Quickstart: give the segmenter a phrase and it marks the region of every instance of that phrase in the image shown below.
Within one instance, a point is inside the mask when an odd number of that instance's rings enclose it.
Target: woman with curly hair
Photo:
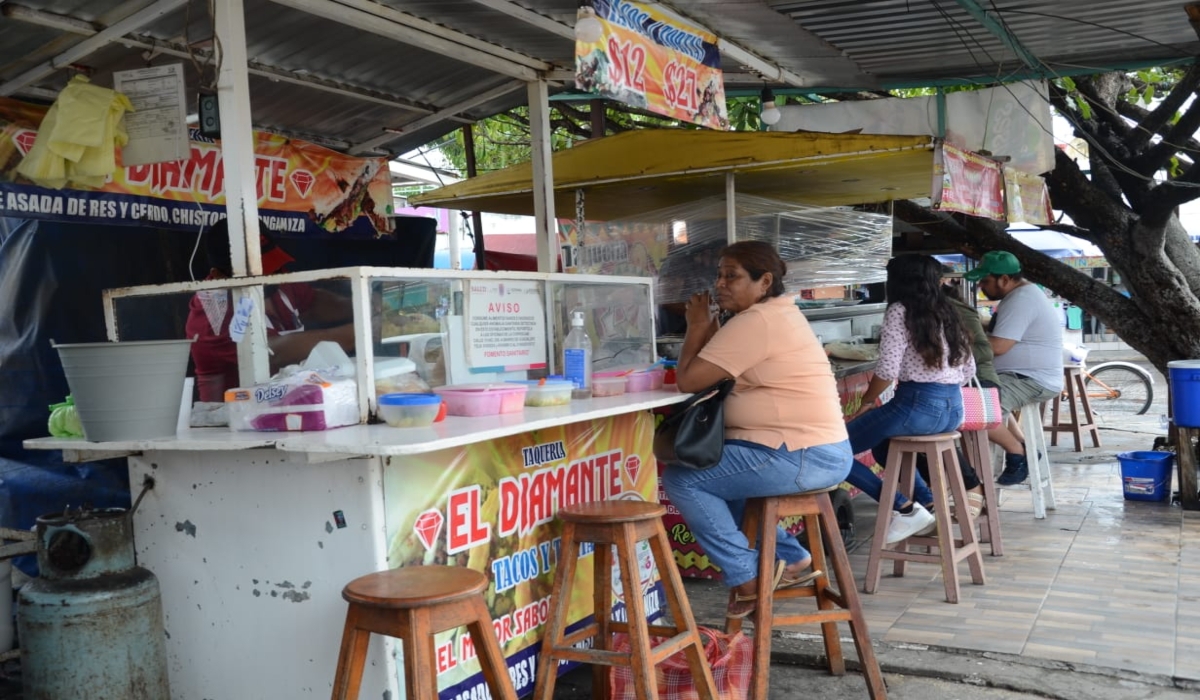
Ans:
[[[963,419],[961,387],[975,374],[975,365],[969,338],[954,306],[941,290],[941,264],[926,255],[907,254],[889,260],[886,290],[888,302],[881,330],[879,362],[859,408],[846,425],[854,454],[870,450],[896,436],[930,435],[957,430]],[[933,495],[918,474],[914,489],[915,503],[898,493],[893,507],[899,512],[892,517],[885,543],[889,545],[932,530],[936,519],[922,503],[933,503]],[[883,482],[869,467],[856,460],[846,481],[879,500]],[[876,408],[877,399],[895,381],[894,398]]]

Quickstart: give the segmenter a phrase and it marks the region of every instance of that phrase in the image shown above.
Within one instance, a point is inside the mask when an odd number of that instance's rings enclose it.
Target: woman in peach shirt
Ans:
[[[721,252],[715,289],[717,306],[735,315],[723,326],[719,324],[708,293],[693,295],[686,306],[687,330],[677,370],[677,383],[681,391],[697,392],[723,379],[736,378],[736,386],[725,401],[725,444],[721,461],[711,469],[697,470],[669,465],[662,477],[665,491],[710,559],[723,570],[724,583],[736,592],[727,615],[738,618],[753,611],[759,557],[739,528],[747,498],[797,493],[837,485],[848,475],[852,458],[833,373],[818,340],[792,299],[783,296],[786,267],[771,244],[750,240],[728,246]],[[776,588],[798,586],[810,582],[819,572],[808,571],[812,557],[794,537],[780,530],[776,553]]]

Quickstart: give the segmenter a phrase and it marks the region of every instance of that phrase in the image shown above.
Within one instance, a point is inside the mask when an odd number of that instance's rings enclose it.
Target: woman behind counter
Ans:
[[[853,461],[832,369],[814,333],[792,299],[783,297],[786,267],[771,244],[750,240],[729,245],[721,251],[715,288],[717,307],[734,315],[723,327],[719,325],[708,293],[694,294],[686,304],[687,329],[677,369],[677,385],[681,391],[696,392],[729,377],[736,379],[736,386],[725,402],[725,441],[723,457],[715,467],[700,471],[669,465],[663,476],[664,490],[712,561],[721,568],[725,584],[736,592],[727,614],[737,619],[753,612],[759,557],[740,529],[746,498],[790,494],[833,486],[844,480]],[[807,584],[821,572],[809,571],[812,555],[780,527],[774,583],[777,589]]]

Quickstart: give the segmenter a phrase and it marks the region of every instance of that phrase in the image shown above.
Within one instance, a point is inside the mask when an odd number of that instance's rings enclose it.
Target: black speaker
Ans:
[[[204,136],[212,138],[220,138],[219,100],[217,94],[201,92],[198,97],[199,131]]]

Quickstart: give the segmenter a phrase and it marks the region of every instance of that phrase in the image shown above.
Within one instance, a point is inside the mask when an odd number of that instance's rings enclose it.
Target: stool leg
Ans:
[[[804,515],[805,530],[807,537],[808,548],[812,556],[812,569],[826,572],[814,581],[815,593],[818,609],[823,611],[833,609],[835,604],[825,592],[828,587],[828,564],[826,560],[824,544],[825,538],[823,532],[819,511]],[[845,675],[845,666],[837,621],[822,622],[822,634],[830,671],[834,675]]]
[[[638,700],[657,700],[658,694],[654,669],[648,662],[652,652],[644,603],[642,598],[634,533],[631,524],[621,528],[621,537],[617,538],[617,560],[624,597],[628,624],[628,633],[631,645],[631,668],[634,678],[635,695]],[[611,562],[608,568],[600,569],[598,560],[597,575],[611,577]],[[596,668],[608,677],[608,668],[597,664]],[[606,688],[604,694],[597,697],[611,697],[610,689]],[[604,545],[603,549],[611,555],[611,548]],[[606,611],[605,617],[611,617],[611,612]]]
[[[901,463],[898,485],[904,495],[911,501],[914,493],[917,457],[915,453],[901,453]],[[903,559],[893,559],[893,577],[903,577],[906,570],[907,561]],[[904,552],[909,551],[910,542],[905,540],[896,544],[893,549]]]
[[[759,539],[760,531],[760,523],[763,517],[762,511],[765,501],[764,499],[747,499],[743,514],[742,525],[743,533],[750,544],[757,547],[759,551],[763,553],[763,547]],[[732,634],[742,630],[743,618],[732,618],[726,617],[725,624],[725,633]],[[733,604],[735,594],[732,588],[729,593],[729,604]]]
[[[750,700],[768,700],[771,636],[774,618],[774,591],[773,584],[779,515],[775,499],[762,499],[761,516],[757,523],[757,535],[759,556],[755,616],[755,628],[753,643],[752,685],[750,689]]]
[[[1059,432],[1058,427],[1060,424],[1060,415],[1061,393],[1053,398],[1052,402],[1051,423],[1051,446],[1057,446],[1058,436]],[[1044,424],[1044,416],[1043,421]]]
[[[406,700],[435,700],[438,696],[436,668],[436,656],[434,634],[428,612],[422,608],[403,612],[410,618],[409,634],[401,638],[404,657],[404,671]]]
[[[874,651],[866,622],[856,588],[854,575],[850,565],[832,504],[828,494],[817,494],[817,500],[824,525],[822,529],[823,538],[828,544],[838,588],[851,615],[850,627],[871,700],[887,700],[886,687]]]
[[[1079,396],[1082,409],[1082,413],[1095,448],[1101,447],[1101,443],[1095,418],[1090,405],[1090,399],[1087,394],[1085,382],[1081,372],[1076,372],[1074,379]]]
[[[612,579],[613,564],[612,546],[608,544],[596,544],[593,556],[594,565],[593,580],[593,607],[597,630],[595,642],[597,649],[612,649],[614,645],[613,634],[611,627],[612,619],[613,592]],[[609,668],[594,664],[592,670],[594,692],[597,697],[611,697]],[[626,611],[631,627],[634,619],[632,609],[627,604]],[[633,638],[632,629],[629,634],[632,646]]]
[[[998,493],[994,483],[990,445],[985,431],[971,431],[963,433],[964,451],[975,466],[984,495],[985,510],[980,524],[981,541],[990,543],[992,556],[1003,556],[1002,538],[1000,527]]]
[[[965,551],[972,576],[972,584],[984,585],[986,580],[974,525],[966,510],[966,490],[954,448],[954,442],[943,443],[940,454],[943,473],[948,477],[948,487],[954,498],[956,504],[964,504],[960,507],[964,513],[958,518],[958,526],[961,543],[955,541],[952,534],[951,542],[955,544],[955,566],[961,557],[961,552]]]
[[[347,612],[333,687],[331,700],[358,700],[370,637],[370,633],[358,627],[359,608],[351,603]]]
[[[1071,431],[1074,442],[1074,452],[1081,452],[1083,448],[1081,417],[1078,410],[1078,398],[1075,383],[1069,375],[1066,384],[1066,390],[1068,395],[1069,407],[1071,418]],[[1053,436],[1055,440],[1057,436],[1057,430]],[[1057,444],[1052,441],[1052,446]]]
[[[959,601],[959,582],[954,558],[955,550],[951,519],[947,497],[948,486],[946,482],[946,474],[942,463],[941,452],[935,445],[925,447],[931,481],[930,486],[935,499],[935,516],[942,571],[947,602],[955,603]]]
[[[493,698],[500,700],[518,700],[508,672],[508,667],[491,622],[491,615],[482,597],[478,596],[471,601],[475,620],[466,626],[473,643],[480,662],[482,673]]]
[[[668,608],[677,630],[686,629],[694,642],[683,649],[691,674],[697,681],[697,688],[699,700],[718,700],[715,681],[703,647],[703,640],[691,609],[684,595],[683,583],[674,559],[666,532],[660,524],[654,536],[649,542],[656,567],[663,582]]]
[[[902,454],[899,450],[891,449],[882,477],[883,484],[879,502],[877,520],[868,560],[863,589],[866,594],[874,593],[878,586],[880,577],[881,552],[885,545],[886,534],[892,515],[892,508],[897,488]]]
[[[549,618],[546,623],[536,674],[534,700],[552,700],[556,683],[558,663],[553,654],[553,649],[563,644],[564,632],[567,623],[570,598],[570,587],[574,581],[578,563],[579,547],[575,537],[575,525],[571,522],[564,522],[559,559],[552,589],[560,593],[553,597]],[[602,689],[597,687],[596,692],[605,691],[600,697],[607,697],[607,680]],[[600,576],[594,576],[595,586],[600,587]],[[599,622],[601,615],[598,608],[595,616]],[[600,556],[598,547],[594,556]]]

